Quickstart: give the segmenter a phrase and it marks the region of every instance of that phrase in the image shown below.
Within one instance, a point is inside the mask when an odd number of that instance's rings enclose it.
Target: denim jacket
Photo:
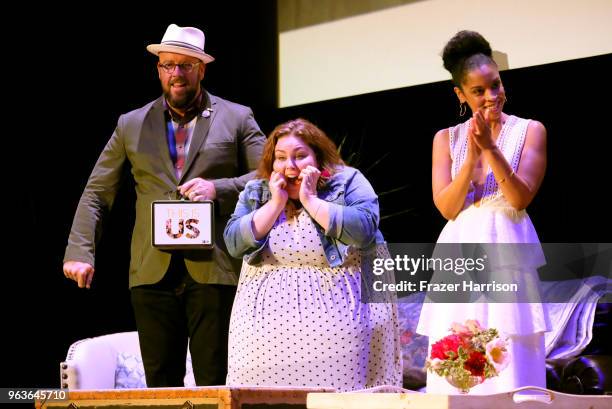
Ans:
[[[368,180],[355,168],[343,166],[327,181],[324,187],[318,190],[318,197],[330,203],[329,212],[330,222],[326,232],[315,222],[316,227],[327,259],[331,267],[341,266],[346,258],[350,246],[362,249],[375,249],[376,243],[384,243],[382,235],[378,229],[379,219],[379,209],[378,198]],[[254,212],[272,198],[267,179],[256,179],[248,182],[240,195],[234,212],[224,230],[224,237],[229,253],[236,258],[243,257],[246,262],[254,266],[261,262],[261,254],[268,240],[268,235],[260,240],[255,239],[252,229]]]

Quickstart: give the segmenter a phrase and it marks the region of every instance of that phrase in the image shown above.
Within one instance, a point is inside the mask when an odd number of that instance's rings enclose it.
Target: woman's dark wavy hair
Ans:
[[[325,176],[329,177],[335,173],[338,167],[344,164],[333,141],[319,128],[307,120],[298,118],[279,125],[271,132],[264,146],[261,160],[258,168],[256,177],[266,179],[270,178],[275,157],[275,148],[278,141],[281,137],[292,135],[299,138],[303,141],[314,151],[319,168],[322,172],[327,171]],[[320,186],[324,181],[325,177],[319,178]]]
[[[480,34],[474,31],[464,30],[459,32],[448,41],[443,50],[442,57],[445,69],[450,72],[455,85],[460,88],[466,74],[472,68],[477,67],[483,64],[491,64],[497,67],[497,65],[492,58],[492,50],[488,41]]]

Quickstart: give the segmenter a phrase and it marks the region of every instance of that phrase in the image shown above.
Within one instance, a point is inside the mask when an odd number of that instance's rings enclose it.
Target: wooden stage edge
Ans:
[[[43,402],[35,401],[35,408],[60,408],[109,407],[120,407],[124,405],[128,407],[140,406],[145,407],[164,407],[189,408],[191,403],[194,408],[240,409],[244,404],[253,405],[259,404],[272,405],[280,407],[305,407],[308,393],[318,393],[335,392],[331,388],[265,387],[209,386],[208,387],[182,388],[115,389],[99,390],[78,390],[68,391],[67,399]]]

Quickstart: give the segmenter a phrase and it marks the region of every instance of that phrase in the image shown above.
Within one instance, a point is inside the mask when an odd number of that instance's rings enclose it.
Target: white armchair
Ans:
[[[140,350],[137,331],[106,335],[77,341],[70,346],[65,361],[60,363],[60,383],[62,388],[75,389],[107,389],[130,388],[147,388]],[[195,386],[189,351],[187,351],[185,386],[190,387]]]

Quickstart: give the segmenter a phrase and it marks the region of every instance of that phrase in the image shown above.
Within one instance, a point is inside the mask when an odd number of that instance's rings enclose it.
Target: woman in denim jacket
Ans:
[[[388,257],[382,236],[378,229],[379,210],[377,197],[370,184],[359,171],[344,164],[333,142],[317,127],[304,119],[297,119],[278,126],[268,138],[258,172],[258,178],[249,182],[241,193],[235,211],[225,229],[224,236],[230,254],[244,260],[230,324],[228,385],[293,386],[323,386],[345,391],[387,384],[401,386],[401,367],[396,306],[391,303],[367,303],[360,284],[368,273],[361,267],[371,265],[372,257]]]

